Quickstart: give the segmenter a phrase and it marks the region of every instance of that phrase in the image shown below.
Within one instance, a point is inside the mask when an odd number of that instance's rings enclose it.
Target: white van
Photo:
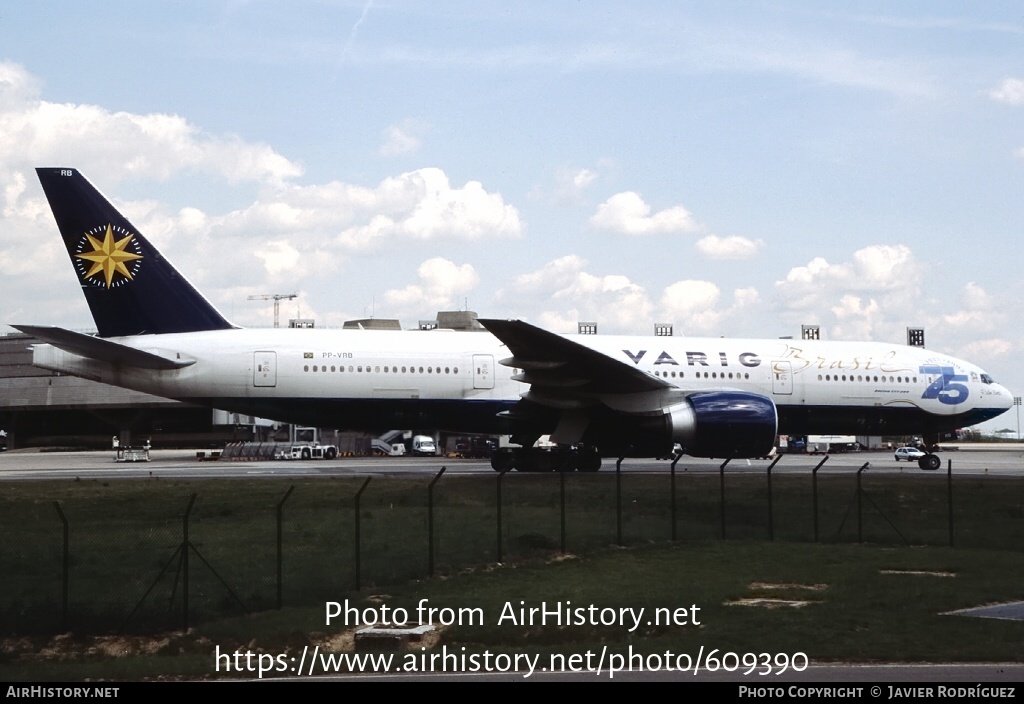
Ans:
[[[419,435],[415,435],[412,441],[412,453],[418,455],[434,456],[437,452],[436,444],[431,436]]]

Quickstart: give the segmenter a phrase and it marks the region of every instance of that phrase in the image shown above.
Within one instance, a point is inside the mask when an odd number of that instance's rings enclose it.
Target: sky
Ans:
[[[1015,3],[991,2],[502,2],[182,0],[0,2],[0,322],[94,329],[33,168],[41,166],[77,167],[236,325],[271,327],[274,305],[250,295],[298,294],[281,303],[281,318],[315,318],[318,327],[338,327],[356,317],[398,318],[408,328],[445,310],[471,309],[482,317],[521,318],[556,332],[575,332],[579,321],[597,322],[600,333],[652,334],[656,323],[672,323],[676,336],[800,337],[801,325],[819,325],[822,339],[906,342],[906,327],[924,327],[927,347],[978,363],[1015,394],[1024,393],[1024,292],[1020,227],[1024,219],[1024,18]],[[1015,430],[1012,412],[995,423]]]

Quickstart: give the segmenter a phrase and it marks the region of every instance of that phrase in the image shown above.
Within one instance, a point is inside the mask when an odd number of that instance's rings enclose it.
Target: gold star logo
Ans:
[[[134,236],[130,234],[119,240],[115,240],[112,226],[108,224],[102,241],[89,234],[85,235],[94,250],[74,255],[83,260],[91,263],[91,267],[84,273],[85,278],[102,276],[108,289],[113,285],[115,273],[130,281],[134,277],[125,264],[143,257],[126,249],[131,242]]]

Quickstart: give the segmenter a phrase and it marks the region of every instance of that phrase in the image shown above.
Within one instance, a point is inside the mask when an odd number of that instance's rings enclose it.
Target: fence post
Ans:
[[[277,530],[277,610],[283,609],[283,507],[295,488],[292,484],[276,506]]]
[[[625,457],[619,457],[616,463],[616,507],[617,529],[617,545],[623,546],[622,529],[622,511],[621,488],[621,464]]]
[[[63,542],[62,555],[62,611],[61,624],[62,631],[66,633],[69,629],[69,542],[69,523],[58,502],[54,500],[53,504],[62,523]]]
[[[367,477],[365,481],[354,497],[355,521],[354,549],[355,553],[355,588],[357,592],[361,589],[361,556],[360,533],[360,499],[363,492],[371,481],[372,477]]]
[[[440,471],[428,485],[428,573],[431,578],[434,574],[434,533],[433,510],[433,490],[435,485],[441,477],[446,472],[446,467],[442,467]]]
[[[565,485],[565,471],[559,471],[560,479],[560,546],[562,555],[566,553],[566,526]]]
[[[812,471],[812,504],[813,516],[814,538],[814,542],[818,543],[819,539],[818,506],[817,477],[817,472],[825,463],[829,458],[827,454]]]
[[[953,507],[952,469],[952,462],[949,458],[947,461],[947,488],[948,510],[949,538],[949,546],[954,547],[954,530]]]
[[[862,526],[862,474],[869,465],[869,463],[865,463],[857,472],[857,503],[858,525],[858,543],[863,543]]]
[[[500,472],[497,479],[496,494],[497,521],[496,548],[496,556],[497,562],[501,562],[503,557],[502,546],[502,480],[507,473],[512,470],[507,469]]]
[[[191,512],[197,497],[197,493],[190,493],[189,500],[187,506],[182,518],[183,528],[182,552],[183,620],[183,629],[186,633],[189,628],[189,556],[191,545],[189,535],[189,521]]]
[[[767,480],[768,502],[768,516],[769,540],[774,542],[773,508],[772,476],[771,472],[774,467],[781,459],[783,455],[777,455],[776,457],[767,468]]]
[[[730,460],[726,459],[720,466],[720,537],[723,541],[726,536],[725,501],[725,488],[724,471]]]
[[[683,455],[679,452],[673,459],[670,465],[670,495],[671,539],[673,542],[677,540],[677,520],[676,497],[676,465]]]

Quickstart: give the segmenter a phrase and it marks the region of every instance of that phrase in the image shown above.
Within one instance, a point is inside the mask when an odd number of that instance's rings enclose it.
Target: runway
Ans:
[[[31,481],[80,479],[193,478],[222,478],[226,479],[337,476],[368,476],[390,474],[434,474],[445,468],[448,473],[496,475],[487,460],[435,457],[345,457],[332,460],[233,460],[197,461],[197,450],[169,450],[153,449],[148,462],[119,462],[112,451],[48,452],[21,450],[0,453],[0,481]],[[921,471],[915,464],[895,461],[891,450],[823,455],[783,455],[772,469],[773,474],[790,473],[809,473],[825,459],[818,473],[854,473],[866,463],[869,473],[895,473],[926,478],[946,475],[950,467],[954,475],[1024,476],[1024,450],[1015,445],[1013,450],[958,450],[940,453],[944,466],[935,472]],[[621,465],[624,472],[670,472],[670,462],[627,458]],[[676,472],[718,472],[722,461],[684,457],[676,465]],[[732,460],[726,467],[726,472],[766,472],[771,462],[767,460]],[[615,472],[615,460],[605,458],[601,472]]]

